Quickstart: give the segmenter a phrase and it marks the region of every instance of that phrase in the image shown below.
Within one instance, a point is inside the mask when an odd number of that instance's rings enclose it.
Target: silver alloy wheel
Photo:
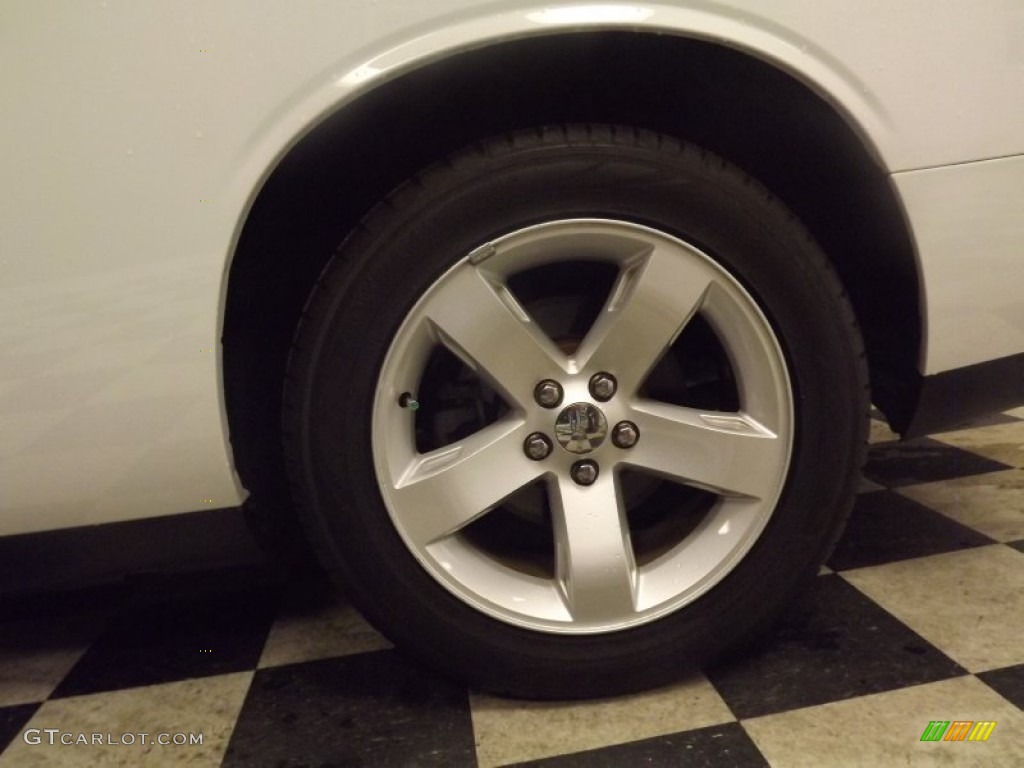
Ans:
[[[793,439],[793,402],[784,356],[769,324],[749,294],[722,267],[693,246],[655,230],[625,221],[572,219],[536,225],[510,233],[471,252],[438,278],[409,312],[394,338],[381,369],[372,422],[372,447],[379,488],[392,521],[406,546],[428,573],[461,600],[498,620],[535,631],[582,634],[607,632],[647,623],[689,604],[725,577],[752,547],[771,518],[786,479]],[[403,393],[415,392],[435,346],[443,345],[499,393],[511,408],[499,420],[458,441],[425,453],[417,452],[414,412],[397,404]],[[582,258],[617,265],[619,273],[604,308],[578,347],[569,355],[541,330],[508,287],[511,276],[536,267]],[[721,341],[734,373],[740,404],[739,412],[705,411],[647,399],[638,394],[646,377],[698,311]],[[521,488],[543,479],[550,504],[556,553],[553,579],[516,569],[470,543],[460,532]],[[634,556],[619,475],[622,470],[638,471],[715,493],[718,499],[694,530],[649,562],[639,563]],[[640,435],[634,446],[622,449],[606,439],[585,454],[601,468],[595,483],[585,486],[573,481],[570,469],[581,456],[558,445],[544,460],[528,458],[522,446],[533,432],[554,436],[561,410],[538,405],[534,389],[544,380],[556,381],[564,392],[563,404],[595,407],[609,425],[630,421]],[[617,380],[617,392],[606,402],[595,401],[588,388],[592,375],[607,371]]]

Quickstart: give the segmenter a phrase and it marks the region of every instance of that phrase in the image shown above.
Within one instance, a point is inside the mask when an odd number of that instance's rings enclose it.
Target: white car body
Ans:
[[[294,146],[328,115],[343,113],[381,85],[458,54],[525,38],[612,30],[709,41],[786,73],[830,103],[890,178],[916,251],[923,333],[914,365],[926,377],[1021,354],[1024,342],[1024,5],[1014,0],[961,4],[752,0],[539,4],[526,0],[348,1],[291,3],[205,2],[6,3],[0,11],[0,92],[4,104],[0,308],[0,536],[240,505],[248,493],[235,468],[226,407],[221,343],[232,262],[251,208],[267,178]]]

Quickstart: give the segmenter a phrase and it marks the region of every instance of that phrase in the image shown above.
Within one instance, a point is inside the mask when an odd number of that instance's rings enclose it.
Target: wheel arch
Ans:
[[[398,183],[432,162],[485,136],[548,123],[595,122],[630,124],[679,137],[714,151],[759,179],[789,206],[819,240],[832,261],[855,307],[868,350],[874,398],[897,428],[914,406],[923,328],[916,255],[901,205],[864,127],[846,110],[819,95],[820,86],[783,71],[770,50],[745,51],[697,37],[607,29],[509,39],[459,51],[404,71],[381,69],[379,80],[314,125],[283,154],[256,195],[241,230],[227,279],[223,337],[225,403],[236,465],[244,485],[270,508],[288,504],[279,433],[280,395],[291,338],[307,296],[323,266],[345,234]]]

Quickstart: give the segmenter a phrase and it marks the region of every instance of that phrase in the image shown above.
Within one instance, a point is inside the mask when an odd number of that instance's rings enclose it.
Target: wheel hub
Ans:
[[[563,448],[572,453],[579,454],[589,453],[599,447],[604,441],[608,432],[608,422],[603,412],[591,403],[572,403],[564,408],[557,417],[554,430],[557,441]]]

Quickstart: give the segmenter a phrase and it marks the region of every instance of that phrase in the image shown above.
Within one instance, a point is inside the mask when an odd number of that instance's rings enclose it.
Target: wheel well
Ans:
[[[633,125],[676,136],[712,150],[760,180],[789,206],[817,238],[832,261],[852,301],[866,341],[874,400],[898,427],[915,397],[921,328],[915,255],[898,201],[884,173],[845,119],[809,87],[766,63],[721,45],[666,35],[606,31],[526,39],[458,54],[387,82],[324,120],[296,144],[270,175],[249,212],[230,271],[223,338],[226,403],[236,464],[244,485],[266,507],[288,505],[279,432],[281,390],[290,342],[305,300],[324,264],[348,231],[395,186],[426,165],[486,136],[547,123],[606,122]]]

